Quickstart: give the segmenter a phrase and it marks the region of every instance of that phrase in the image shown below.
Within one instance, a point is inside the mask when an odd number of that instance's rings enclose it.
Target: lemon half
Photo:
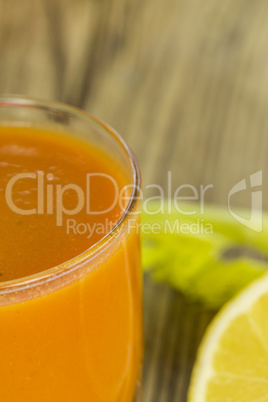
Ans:
[[[192,375],[188,396],[188,402],[263,402],[268,401],[268,274],[253,283],[225,306],[217,315],[209,327],[200,346],[196,363]]]

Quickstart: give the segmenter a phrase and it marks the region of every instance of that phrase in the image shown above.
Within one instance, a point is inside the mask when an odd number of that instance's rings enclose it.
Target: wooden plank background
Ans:
[[[157,183],[166,186],[167,172],[172,171],[172,183],[174,187],[187,183],[197,186],[213,183],[215,191],[208,193],[208,201],[225,204],[227,191],[239,180],[260,169],[267,173],[268,155],[268,45],[268,0],[34,0],[0,0],[0,93],[17,93],[63,101],[84,108],[114,126],[129,143],[137,155],[143,172],[144,184]],[[184,300],[183,296],[163,285],[155,283],[145,276],[145,361],[143,402],[185,402],[188,383],[197,348],[205,328],[214,314]],[[248,204],[248,196],[236,200],[241,204]],[[264,203],[267,208],[268,197],[264,196]]]

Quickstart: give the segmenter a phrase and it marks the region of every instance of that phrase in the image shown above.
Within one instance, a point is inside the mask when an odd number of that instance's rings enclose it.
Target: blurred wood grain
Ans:
[[[268,28],[267,20],[268,4],[266,0],[142,0],[0,0],[0,93],[17,93],[63,101],[84,108],[114,126],[129,143],[138,156],[143,172],[144,184],[157,183],[166,186],[167,171],[172,171],[172,183],[174,187],[187,183],[197,186],[213,183],[214,189],[207,194],[207,201],[225,204],[228,191],[236,182],[261,169],[267,173],[268,155],[268,50],[267,46]],[[197,348],[205,328],[213,314],[185,301],[178,293],[145,277],[145,337],[146,349],[143,402],[185,402],[190,374]],[[264,187],[264,206],[268,207],[267,187]],[[247,196],[236,201],[247,206]]]

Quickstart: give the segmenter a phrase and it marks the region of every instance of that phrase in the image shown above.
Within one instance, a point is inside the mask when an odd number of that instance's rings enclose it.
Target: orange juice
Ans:
[[[26,127],[21,124],[4,123],[0,128],[0,203],[1,207],[0,226],[1,241],[0,249],[0,364],[1,402],[21,401],[56,402],[133,402],[139,377],[142,358],[142,335],[141,284],[139,238],[136,223],[138,219],[138,202],[134,200],[130,210],[132,177],[120,161],[96,142],[85,141],[78,136],[68,135],[61,129]]]

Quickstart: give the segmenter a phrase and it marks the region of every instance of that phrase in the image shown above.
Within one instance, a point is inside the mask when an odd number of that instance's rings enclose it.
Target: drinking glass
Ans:
[[[99,241],[80,255],[60,265],[28,277],[0,283],[0,359],[1,401],[6,402],[16,401],[61,402],[131,402],[140,400],[141,370],[143,355],[142,304],[142,281],[140,257],[139,215],[140,201],[140,171],[134,155],[119,135],[107,125],[84,111],[57,102],[43,101],[22,97],[7,96],[0,98],[0,125],[35,127],[77,138],[87,143],[92,144],[108,154],[128,179],[130,193],[122,215],[108,233]],[[46,247],[46,243],[39,246]]]

